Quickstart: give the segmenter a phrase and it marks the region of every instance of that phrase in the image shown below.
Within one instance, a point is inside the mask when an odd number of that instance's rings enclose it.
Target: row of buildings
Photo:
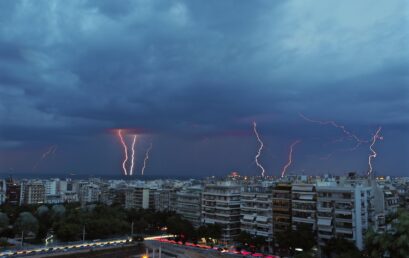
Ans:
[[[310,229],[316,233],[318,243],[323,246],[332,237],[342,237],[353,241],[358,248],[363,248],[363,236],[370,227],[379,232],[387,229],[387,216],[395,214],[399,206],[407,205],[408,181],[404,179],[394,180],[360,178],[352,173],[345,177],[325,177],[321,178],[305,177],[295,177],[282,180],[241,177],[237,174],[221,179],[210,178],[202,181],[192,180],[185,181],[175,180],[132,181],[116,180],[103,180],[96,178],[85,180],[58,179],[40,180],[22,180],[17,182],[10,178],[0,181],[0,203],[15,205],[35,204],[46,203],[51,204],[73,202],[79,202],[83,205],[90,203],[100,202],[108,205],[119,204],[128,209],[152,209],[160,211],[176,211],[195,226],[218,223],[222,226],[222,241],[231,242],[242,230],[254,236],[261,236],[272,242],[277,234],[290,229],[295,230],[302,228]]]

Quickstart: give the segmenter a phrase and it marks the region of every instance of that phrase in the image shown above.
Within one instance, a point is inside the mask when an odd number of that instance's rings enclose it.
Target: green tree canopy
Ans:
[[[0,231],[1,231],[8,227],[9,223],[9,219],[6,213],[0,212]]]
[[[15,230],[18,232],[22,232],[25,234],[30,232],[34,234],[38,234],[37,233],[39,226],[38,220],[29,212],[21,212],[14,225]]]
[[[409,257],[409,212],[405,211],[400,211],[398,217],[394,220],[392,224],[391,229],[386,232],[382,233],[376,233],[372,230],[369,230],[366,235],[365,242],[365,251],[368,256],[376,258],[381,257],[391,257],[398,258]]]

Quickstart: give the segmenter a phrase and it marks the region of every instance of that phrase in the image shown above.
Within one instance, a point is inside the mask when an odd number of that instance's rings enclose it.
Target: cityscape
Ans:
[[[0,257],[127,258],[197,258],[236,257],[287,258],[408,258],[409,252],[409,4],[406,0],[373,2],[368,0],[361,1],[293,0],[280,1],[210,0],[206,1],[114,0],[5,0],[0,2]]]

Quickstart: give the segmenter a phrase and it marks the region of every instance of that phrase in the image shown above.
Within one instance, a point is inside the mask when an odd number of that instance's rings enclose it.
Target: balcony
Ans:
[[[353,229],[351,228],[344,228],[336,227],[336,233],[340,233],[351,234],[353,233]]]
[[[328,240],[334,237],[333,236],[332,234],[328,234],[327,236],[327,234],[323,234],[319,233],[318,236],[320,239],[328,239]]]
[[[307,223],[311,224],[315,224],[315,219],[313,218],[308,218],[296,217],[292,217],[292,221],[294,222]]]

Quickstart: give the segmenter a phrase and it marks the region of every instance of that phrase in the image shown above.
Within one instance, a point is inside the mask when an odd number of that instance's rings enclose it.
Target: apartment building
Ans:
[[[134,208],[137,209],[154,209],[155,207],[155,191],[152,189],[140,187],[131,187],[133,188],[128,188],[125,192],[125,208],[128,209]]]
[[[241,230],[255,236],[261,236],[265,237],[268,241],[272,241],[272,204],[271,200],[272,196],[272,187],[268,187],[260,185],[250,185],[244,187],[240,197],[241,203],[240,207],[241,221]]]
[[[100,186],[94,183],[87,183],[85,184],[81,184],[79,192],[79,201],[80,201],[82,205],[84,205],[88,203],[92,203],[99,202],[100,200],[101,191]]]
[[[202,223],[207,224],[220,224],[222,228],[222,236],[221,241],[227,243],[232,242],[234,238],[240,233],[240,185],[239,185],[232,181],[220,181],[218,182],[205,184],[202,199]]]
[[[287,184],[281,183],[273,187],[272,194],[272,206],[273,236],[280,232],[288,230],[292,225],[292,207],[291,198],[292,200],[291,191],[292,187],[291,184]]]
[[[163,189],[156,189],[155,192],[155,210],[162,211],[175,211],[176,209],[177,189],[167,188]]]
[[[330,182],[326,182],[322,184],[318,182],[317,189],[317,219],[318,243],[323,246],[330,238],[339,237],[352,241],[359,249],[363,249],[363,236],[369,226],[369,215],[371,207],[370,203],[371,199],[372,187],[368,186],[364,183]]]
[[[6,179],[6,182],[5,203],[8,204],[17,206],[20,205],[21,195],[21,184],[15,181],[10,177],[11,178]]]
[[[202,209],[202,195],[203,187],[199,185],[193,186],[185,188],[181,190],[176,193],[176,212],[182,216],[185,219],[191,222],[194,227],[198,227],[201,225]]]
[[[313,231],[317,230],[316,229],[316,203],[317,197],[316,188],[314,184],[293,184],[291,189],[292,225],[292,229],[297,230],[302,224]]]
[[[38,204],[45,203],[45,187],[42,181],[33,181],[22,184],[23,200],[23,204]]]

